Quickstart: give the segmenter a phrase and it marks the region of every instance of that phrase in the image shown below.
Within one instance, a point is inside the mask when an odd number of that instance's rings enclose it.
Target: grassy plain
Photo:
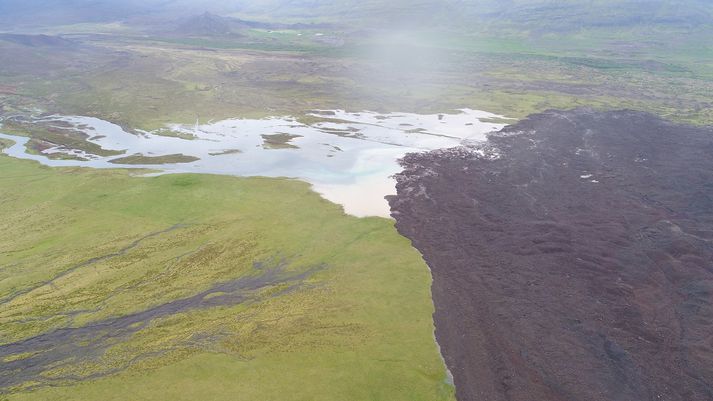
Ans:
[[[453,396],[433,338],[428,270],[417,251],[395,232],[390,221],[377,218],[361,219],[345,216],[339,207],[322,199],[303,182],[258,178],[244,179],[206,175],[168,175],[148,178],[133,176],[135,172],[48,168],[0,155],[0,184],[7,189],[0,192],[0,357],[6,365],[0,377],[0,399],[17,400],[198,400],[333,400],[337,399],[450,400]],[[50,348],[33,341],[34,337],[52,342]]]

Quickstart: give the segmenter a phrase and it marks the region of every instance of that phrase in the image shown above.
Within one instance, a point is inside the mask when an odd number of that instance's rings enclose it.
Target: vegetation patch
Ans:
[[[51,148],[59,147],[67,149],[74,149],[98,156],[109,156],[120,155],[124,153],[123,151],[110,150],[104,149],[100,146],[87,140],[88,136],[81,131],[75,130],[61,124],[61,122],[43,122],[24,120],[9,119],[2,122],[1,128],[4,133],[21,136],[30,137],[29,149],[38,153]],[[73,156],[59,153],[48,157],[62,158],[71,157]]]
[[[301,135],[296,135],[284,133],[280,133],[276,134],[265,134],[261,135],[263,139],[263,148],[268,149],[298,149],[299,147],[290,143],[294,139],[301,137]]]
[[[140,154],[136,154],[111,160],[108,163],[128,165],[154,165],[167,164],[190,163],[199,160],[199,158],[182,154],[175,154],[156,156],[147,156]]]
[[[2,150],[10,147],[14,145],[16,143],[13,141],[8,139],[2,138],[0,138],[0,150]]]
[[[220,152],[210,153],[209,154],[209,155],[214,156],[228,155],[235,154],[239,154],[243,152],[239,149],[227,149]]]

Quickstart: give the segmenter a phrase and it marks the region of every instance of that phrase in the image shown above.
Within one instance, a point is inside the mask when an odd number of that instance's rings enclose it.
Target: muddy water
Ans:
[[[177,133],[181,137],[163,136],[156,132],[128,133],[117,125],[95,118],[76,116],[52,116],[37,121],[44,123],[61,122],[87,134],[90,141],[108,150],[122,150],[128,155],[158,156],[180,154],[200,158],[192,163],[130,166],[158,169],[166,173],[192,172],[247,176],[290,177],[304,180],[312,184],[315,190],[329,200],[342,205],[347,213],[358,216],[389,216],[389,207],[383,196],[395,194],[395,183],[391,176],[401,170],[397,161],[406,153],[458,146],[463,140],[482,140],[488,132],[501,129],[504,125],[482,121],[500,116],[476,110],[464,109],[454,114],[424,115],[405,113],[382,114],[370,112],[323,111],[312,115],[323,122],[304,124],[291,117],[277,117],[262,119],[231,119],[200,125],[168,125],[166,131]],[[101,157],[72,149],[57,148],[47,149],[45,153],[65,153],[79,156],[88,160],[52,160],[43,155],[26,154],[26,138],[0,134],[0,137],[11,139],[17,142],[15,146],[5,149],[5,153],[18,158],[35,160],[50,166],[82,166],[98,168],[115,168],[123,166],[109,162],[123,156]],[[276,148],[265,145],[264,135],[288,134],[292,138],[287,146]]]

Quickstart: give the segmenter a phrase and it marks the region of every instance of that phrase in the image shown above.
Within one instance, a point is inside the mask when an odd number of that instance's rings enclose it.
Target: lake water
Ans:
[[[476,110],[464,109],[456,113],[427,115],[407,113],[390,113],[331,111],[316,112],[312,116],[323,122],[304,124],[291,117],[275,117],[263,119],[231,119],[199,125],[167,125],[172,132],[183,134],[178,137],[161,136],[154,132],[127,133],[117,125],[96,118],[77,116],[50,116],[37,121],[44,124],[63,123],[87,134],[91,141],[105,149],[126,151],[122,156],[100,157],[72,149],[54,148],[46,150],[45,154],[58,152],[77,155],[89,160],[52,160],[43,155],[30,155],[26,151],[27,138],[2,134],[0,137],[14,140],[16,144],[4,151],[13,157],[35,160],[48,166],[83,166],[97,168],[117,168],[124,167],[157,169],[165,173],[206,173],[245,176],[287,177],[300,179],[311,183],[316,191],[329,200],[342,205],[347,213],[357,216],[389,216],[389,207],[383,196],[395,193],[395,181],[390,177],[401,170],[397,161],[407,153],[459,146],[464,140],[473,141],[484,140],[487,133],[500,129],[505,125],[482,121],[502,116]],[[180,154],[197,157],[197,161],[182,164],[136,165],[125,166],[108,161],[133,154],[148,156]],[[297,136],[288,142],[294,147],[275,147],[265,146],[264,135],[287,134]]]

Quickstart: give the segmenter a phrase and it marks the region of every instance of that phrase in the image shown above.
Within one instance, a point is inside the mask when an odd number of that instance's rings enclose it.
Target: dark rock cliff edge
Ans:
[[[454,378],[459,401],[567,401],[590,400],[615,401],[657,400],[678,401],[713,400],[713,128],[677,125],[648,114],[630,111],[598,112],[580,109],[571,111],[550,111],[532,116],[491,136],[485,145],[408,155],[403,161],[404,171],[398,177],[398,195],[389,199],[399,231],[411,239],[433,270],[436,335]]]

